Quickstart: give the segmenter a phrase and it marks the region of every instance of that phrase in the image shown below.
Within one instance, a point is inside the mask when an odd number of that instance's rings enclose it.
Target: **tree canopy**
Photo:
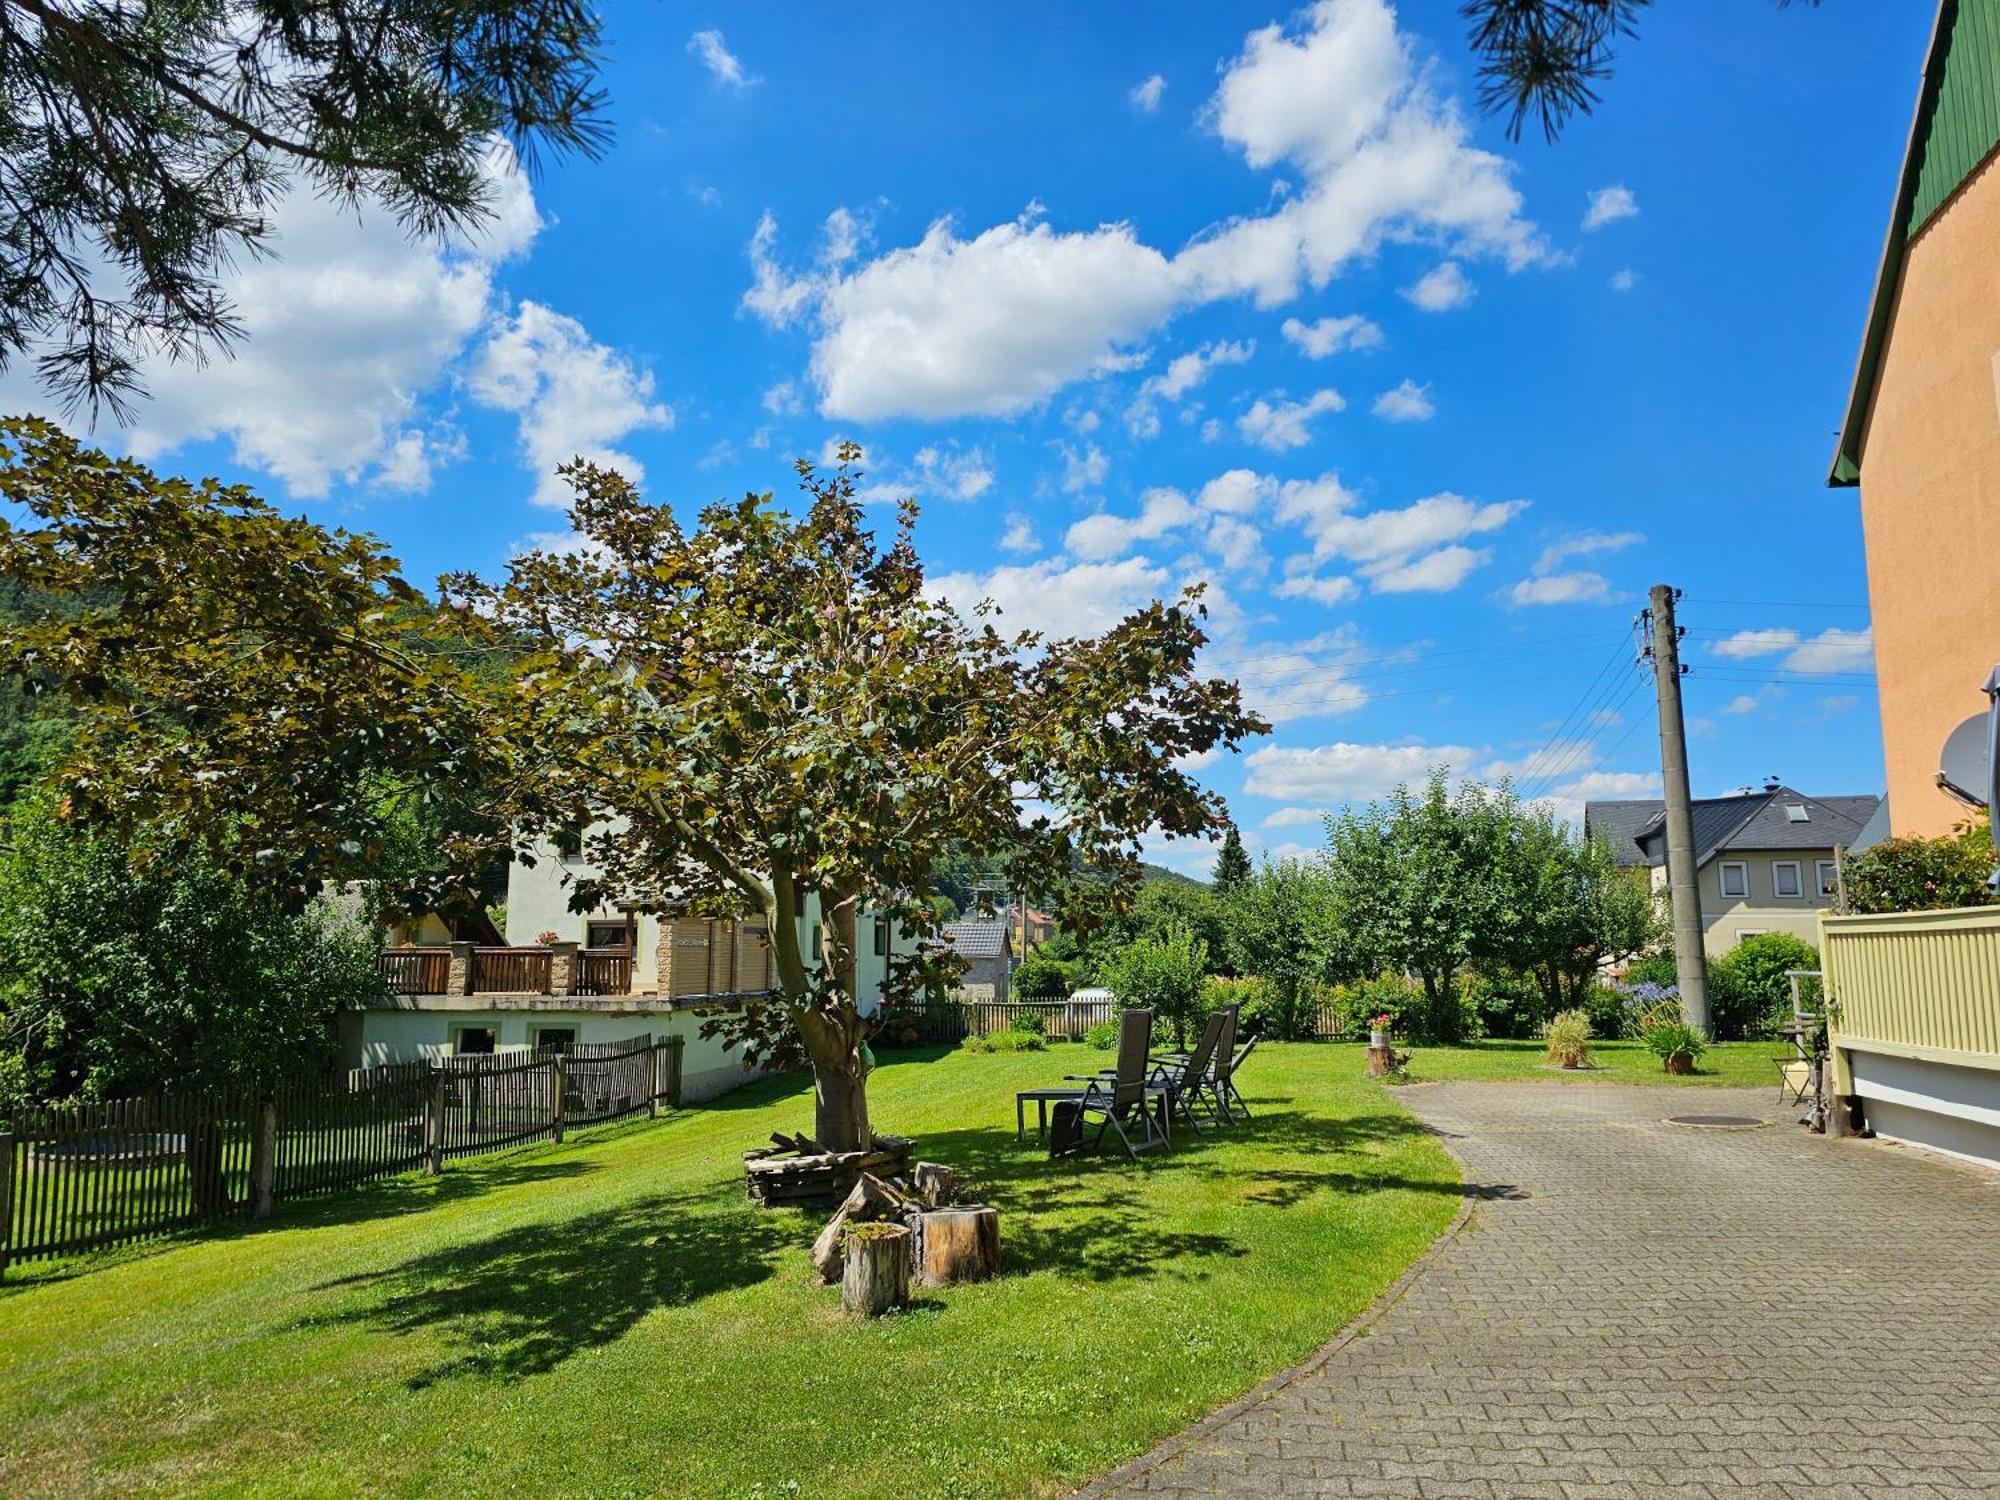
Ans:
[[[31,356],[44,383],[71,403],[124,412],[148,354],[199,360],[241,331],[218,283],[234,256],[270,252],[273,204],[294,181],[348,205],[377,201],[413,233],[432,236],[477,225],[487,213],[487,156],[502,137],[529,159],[539,146],[594,154],[606,137],[595,60],[601,22],[586,0],[187,0],[168,6],[104,0],[0,0],[0,366]]]

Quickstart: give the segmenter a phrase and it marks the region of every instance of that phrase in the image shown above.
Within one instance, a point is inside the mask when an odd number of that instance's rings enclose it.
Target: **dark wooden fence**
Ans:
[[[402,948],[385,950],[379,957],[377,966],[392,993],[407,995],[445,994],[450,968],[450,951],[442,948]]]
[[[922,1041],[955,1043],[971,1037],[1017,1028],[1025,1015],[1038,1016],[1048,1038],[1079,1040],[1090,1027],[1116,1019],[1119,1008],[1114,1000],[1078,1001],[1054,998],[1000,1002],[973,1000],[936,1002],[915,1013],[914,1023]]]
[[[484,947],[473,950],[472,988],[476,993],[512,993],[545,994],[550,990],[552,951],[546,948],[526,947]]]
[[[21,1109],[0,1122],[0,1274],[12,1262],[52,1258],[242,1216],[267,1217],[277,1204],[416,1169],[438,1172],[445,1161],[545,1138],[562,1140],[566,1130],[680,1104],[684,1037],[640,1037],[617,1043],[580,1045],[568,1054],[519,1052],[357,1070],[340,1078],[290,1081],[265,1094],[167,1096]]]

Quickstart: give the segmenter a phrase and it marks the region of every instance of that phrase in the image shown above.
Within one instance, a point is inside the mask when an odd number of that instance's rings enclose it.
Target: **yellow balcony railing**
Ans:
[[[1820,917],[1820,945],[1837,1087],[1843,1093],[1853,1092],[1847,1053],[1862,1051],[2000,1071],[2000,906],[1949,911]]]

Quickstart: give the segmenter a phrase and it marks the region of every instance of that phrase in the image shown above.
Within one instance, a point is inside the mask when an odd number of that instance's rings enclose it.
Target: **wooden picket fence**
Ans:
[[[1080,1040],[1089,1028],[1115,1019],[1119,1008],[1114,1000],[1073,1000],[1053,998],[1000,1002],[980,1000],[949,1000],[934,1002],[913,1013],[912,1021],[921,1042],[955,1043],[1001,1030],[1017,1029],[1023,1017],[1031,1014],[1041,1018],[1045,1035],[1053,1039]]]
[[[264,1094],[188,1094],[25,1108],[0,1121],[0,1275],[11,1262],[54,1258],[242,1216],[268,1217],[277,1204],[419,1169],[435,1173],[449,1160],[543,1139],[562,1140],[568,1130],[680,1104],[684,1037],[640,1037],[623,1042],[579,1045],[566,1054],[517,1052],[356,1070],[336,1079],[290,1080]]]

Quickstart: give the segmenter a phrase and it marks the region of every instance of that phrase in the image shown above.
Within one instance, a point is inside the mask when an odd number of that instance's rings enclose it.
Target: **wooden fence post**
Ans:
[[[438,1175],[441,1170],[443,1155],[445,1088],[444,1069],[434,1063],[425,1080],[423,1099],[424,1161],[423,1170],[425,1175]]]
[[[566,1084],[567,1080],[566,1058],[563,1053],[556,1053],[552,1060],[553,1118],[551,1138],[560,1145],[565,1139]]]
[[[277,1110],[274,1096],[266,1095],[257,1100],[251,1156],[251,1216],[257,1220],[271,1217],[274,1201],[275,1164],[277,1141]]]
[[[666,1039],[667,1052],[666,1077],[663,1092],[668,1108],[679,1109],[682,1103],[684,1050],[686,1037],[676,1033]]]
[[[0,1278],[4,1278],[13,1239],[13,1190],[15,1149],[15,1136],[11,1129],[0,1129]]]
[[[654,1119],[658,1117],[660,1100],[662,1092],[662,1056],[667,1046],[662,1040],[652,1039],[649,1057],[650,1079],[648,1103],[648,1117]]]

